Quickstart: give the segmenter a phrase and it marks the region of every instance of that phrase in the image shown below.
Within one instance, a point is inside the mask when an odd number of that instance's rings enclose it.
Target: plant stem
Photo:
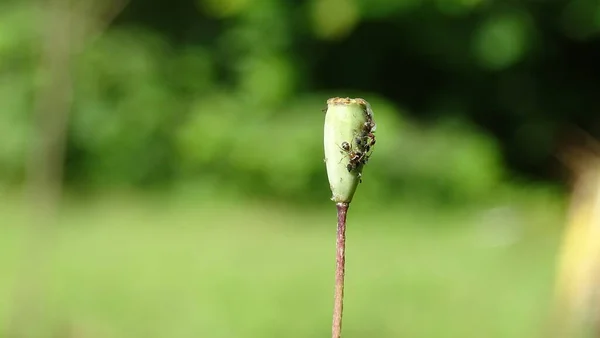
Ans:
[[[349,203],[336,203],[337,211],[337,230],[336,253],[336,267],[335,290],[333,315],[332,332],[332,338],[341,338],[342,321],[344,288],[345,265],[346,217]]]

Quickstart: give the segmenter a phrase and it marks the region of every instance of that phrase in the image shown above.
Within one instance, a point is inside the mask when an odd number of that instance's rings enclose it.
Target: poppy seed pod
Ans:
[[[353,99],[347,98],[332,98],[327,101],[327,109],[325,113],[324,136],[324,142],[325,160],[328,178],[332,195],[331,199],[337,203],[350,203],[358,185],[361,181],[362,171],[371,156],[375,142],[374,132],[375,124],[372,111],[368,102],[360,98]]]

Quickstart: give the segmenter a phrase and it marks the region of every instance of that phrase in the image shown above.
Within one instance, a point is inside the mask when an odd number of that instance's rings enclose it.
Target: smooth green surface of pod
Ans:
[[[351,152],[362,149],[356,142],[357,137],[366,138],[366,133],[375,128],[365,128],[365,123],[374,123],[371,108],[365,100],[358,98],[354,99],[346,98],[332,98],[327,101],[327,108],[324,127],[324,142],[325,160],[328,178],[332,194],[332,200],[338,203],[350,203],[358,186],[362,174],[363,164],[358,165],[352,170],[348,170],[348,166],[351,162]],[[351,151],[345,151],[342,146],[345,141],[350,145]]]

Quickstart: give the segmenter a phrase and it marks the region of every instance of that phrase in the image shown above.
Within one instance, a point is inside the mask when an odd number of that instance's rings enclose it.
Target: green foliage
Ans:
[[[568,3],[563,11],[561,20],[563,30],[570,36],[575,39],[579,39],[583,40],[591,38],[597,35],[600,30],[600,5],[597,1],[587,0],[573,0]]]
[[[28,141],[31,135],[30,114],[34,107],[31,103],[34,96],[34,88],[35,84],[33,64],[35,60],[35,49],[36,33],[32,26],[32,22],[36,12],[27,6],[8,4],[1,4],[0,9],[0,160],[0,187],[11,183],[20,182],[23,177],[23,166],[27,156]]]
[[[115,30],[89,47],[79,59],[76,75],[75,98],[71,127],[71,141],[85,156],[83,161],[92,182],[107,183],[142,183],[160,166],[162,145],[166,140],[161,133],[178,109],[176,99],[166,84],[168,80],[163,69],[167,57],[162,40],[143,31],[121,31]],[[172,67],[179,66],[177,61]]]
[[[349,34],[357,24],[360,18],[360,14],[355,0],[325,0],[321,1],[311,1],[312,6],[311,11],[314,30],[316,36],[325,39],[334,39],[343,37]]]
[[[488,195],[503,180],[503,166],[496,141],[463,119],[465,106],[442,112],[446,119],[419,124],[408,117],[411,112],[370,91],[359,92],[319,90],[311,76],[313,61],[298,57],[304,46],[331,40],[344,41],[363,23],[371,21],[411,26],[405,45],[413,46],[415,55],[426,55],[431,65],[456,70],[456,60],[476,60],[483,68],[506,71],[526,58],[535,35],[534,21],[522,3],[508,9],[489,2],[470,0],[443,0],[428,2],[418,0],[390,1],[337,0],[311,1],[299,10],[285,2],[273,0],[252,1],[246,0],[190,0],[207,22],[219,19],[213,31],[199,33],[199,41],[173,43],[171,35],[127,19],[86,45],[73,64],[74,100],[69,129],[67,168],[67,183],[92,187],[177,185],[195,181],[219,183],[223,187],[260,195],[319,200],[328,196],[322,146],[323,109],[326,98],[334,96],[361,96],[371,102],[378,122],[376,151],[365,173],[365,189],[373,199],[403,196],[418,196],[460,202],[476,200]],[[39,39],[35,8],[27,2],[14,2],[1,6],[0,18],[0,185],[21,184],[31,130],[30,113],[35,106]],[[379,51],[366,46],[346,58],[370,61],[356,77],[371,75],[381,56]],[[457,16],[470,16],[477,24],[469,35],[460,29],[442,29],[445,22]],[[579,12],[584,0],[576,0],[565,15],[569,18]],[[352,75],[353,69],[336,69]],[[378,43],[393,42],[386,37]]]
[[[515,64],[524,56],[530,43],[531,28],[530,19],[527,14],[516,10],[512,10],[504,13],[495,13],[485,21],[475,35],[474,44],[474,51],[481,64],[485,67],[497,70],[506,68]]]

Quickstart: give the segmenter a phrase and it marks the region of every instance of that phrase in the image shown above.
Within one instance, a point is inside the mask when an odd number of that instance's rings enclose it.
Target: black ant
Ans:
[[[375,139],[375,135],[371,132],[366,135],[369,139],[370,142],[368,143],[372,146],[374,145],[376,141]]]
[[[376,125],[372,120],[367,120],[363,125],[362,129],[364,137],[365,137],[369,139],[368,145],[372,147],[375,143],[376,142],[374,132]]]
[[[369,157],[366,152],[356,151],[349,151],[348,153],[349,159],[349,163],[347,166],[347,168],[349,172],[358,168],[358,167],[367,163]]]
[[[365,154],[359,151],[355,151],[357,152],[352,152],[348,155],[350,155],[350,162],[353,163],[360,163],[363,159],[365,155]]]
[[[347,142],[343,141],[345,142],[342,142],[340,147],[343,151],[345,153],[350,156],[352,162],[352,159],[362,155],[362,152],[360,151],[354,151],[352,150],[352,146]]]
[[[374,130],[376,126],[376,125],[373,121],[369,120],[363,124],[363,128],[362,128],[364,132],[368,133],[372,133]]]

